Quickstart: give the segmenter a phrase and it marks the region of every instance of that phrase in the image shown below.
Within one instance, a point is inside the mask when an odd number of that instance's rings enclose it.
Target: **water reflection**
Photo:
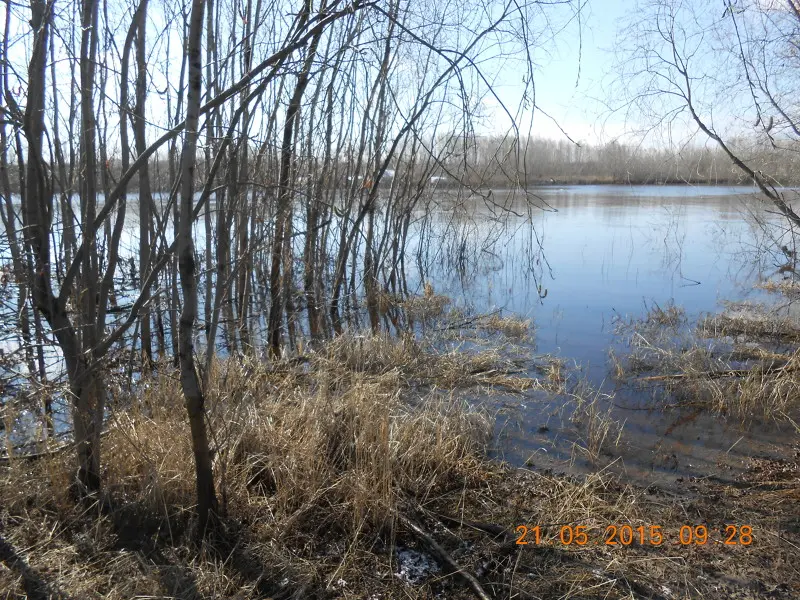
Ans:
[[[445,260],[431,260],[419,277],[428,278],[444,293],[453,297],[456,304],[482,311],[500,310],[534,320],[537,352],[555,355],[577,366],[581,375],[600,391],[615,395],[610,405],[612,417],[625,424],[625,442],[604,460],[639,480],[674,484],[677,479],[717,472],[736,473],[748,455],[784,453],[794,433],[766,422],[742,430],[741,424],[702,414],[651,411],[641,393],[618,388],[609,376],[609,349],[624,350],[612,326],[616,319],[642,315],[648,306],[673,303],[686,309],[689,320],[720,309],[721,300],[766,301],[766,293],[753,287],[760,276],[775,268],[756,243],[765,234],[752,214],[763,217],[751,188],[667,186],[663,187],[584,186],[538,190],[540,197],[553,210],[532,215],[536,237],[522,219],[511,217],[491,251],[476,249],[476,265],[466,277]],[[531,393],[517,405],[512,397],[497,403],[503,410],[498,422],[498,454],[516,463],[563,469],[589,465],[575,448],[582,433],[572,423],[563,398]],[[478,205],[476,209],[478,237],[488,238],[495,224]],[[537,239],[542,241],[543,255],[538,252]],[[519,202],[511,207],[525,213]]]
[[[685,308],[690,319],[718,309],[721,300],[764,299],[765,294],[752,286],[759,276],[775,268],[757,244],[764,235],[758,220],[771,218],[757,209],[752,188],[669,186],[580,186],[533,190],[526,196],[496,189],[485,197],[455,191],[441,192],[413,222],[405,259],[409,292],[421,294],[426,281],[439,293],[450,297],[457,308],[485,312],[499,310],[535,321],[535,343],[530,350],[562,358],[601,393],[614,394],[614,399],[599,398],[625,426],[625,444],[605,461],[623,458],[615,465],[645,478],[659,475],[667,479],[705,472],[722,462],[729,469],[753,452],[780,453],[789,437],[768,424],[740,432],[737,424],[702,415],[663,414],[648,409],[648,399],[616,388],[608,374],[608,349],[623,350],[613,328],[615,319],[642,314],[648,305],[666,306],[669,301]],[[498,422],[498,453],[515,462],[562,468],[575,456],[573,450],[581,435],[568,412],[566,398],[536,393],[523,398],[491,399],[503,411]],[[138,233],[135,200],[131,198],[122,245],[123,260],[138,253]],[[265,290],[255,289],[254,340],[263,339]],[[48,378],[54,382],[63,377],[59,352],[50,346],[48,357]],[[206,235],[201,218],[195,229],[197,248],[204,248]],[[7,354],[14,352],[15,336],[0,340],[0,348]],[[164,219],[163,243],[171,242],[172,228],[168,217]],[[356,272],[350,286],[358,295],[364,292]],[[121,293],[119,303],[132,301]],[[297,236],[298,255],[303,236]],[[62,418],[59,429],[68,427]]]

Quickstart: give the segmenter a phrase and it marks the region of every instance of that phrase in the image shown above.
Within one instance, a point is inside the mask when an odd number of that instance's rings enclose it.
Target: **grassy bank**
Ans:
[[[371,598],[628,598],[753,597],[788,598],[800,591],[800,578],[791,560],[800,546],[800,522],[795,508],[800,497],[797,465],[754,460],[744,480],[728,482],[697,481],[686,496],[627,485],[623,479],[601,472],[583,479],[513,468],[486,459],[494,415],[470,402],[477,390],[521,393],[532,388],[549,389],[562,379],[546,369],[540,381],[526,376],[522,361],[505,342],[448,351],[408,338],[344,336],[299,360],[274,364],[256,361],[215,363],[208,392],[209,416],[223,516],[221,530],[198,547],[193,535],[194,484],[190,442],[178,381],[170,369],[140,385],[141,392],[114,415],[103,443],[106,493],[88,505],[76,504],[67,491],[73,468],[69,453],[56,453],[34,460],[14,459],[0,471],[0,598]],[[730,525],[753,527],[753,543],[724,544]],[[681,544],[678,537],[682,527],[708,527],[705,543]],[[482,331],[520,333],[521,323],[481,320]],[[646,532],[644,539],[617,539],[625,526]],[[570,535],[586,533],[588,544],[565,543]],[[664,541],[657,546],[649,534],[658,526]],[[527,545],[515,543],[528,525]],[[538,544],[532,528],[541,526]]]

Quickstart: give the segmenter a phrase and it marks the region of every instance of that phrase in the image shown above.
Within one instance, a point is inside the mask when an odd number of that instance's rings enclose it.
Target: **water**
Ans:
[[[756,422],[746,426],[717,416],[648,410],[649,398],[620,387],[609,376],[609,349],[627,350],[615,330],[615,320],[642,317],[650,306],[683,306],[690,320],[722,309],[722,301],[769,301],[766,293],[753,287],[759,279],[775,274],[778,257],[760,250],[775,247],[764,243],[764,230],[757,224],[760,218],[772,219],[751,188],[668,186],[577,186],[537,190],[537,195],[554,210],[533,213],[533,227],[541,241],[544,257],[538,254],[526,218],[512,217],[489,256],[466,277],[446,261],[432,261],[427,275],[438,291],[452,297],[457,305],[471,306],[480,311],[498,310],[534,320],[536,352],[561,357],[595,387],[615,397],[598,402],[604,408],[610,406],[612,418],[624,423],[623,443],[599,461],[639,482],[672,485],[693,476],[735,477],[750,455],[785,455],[797,437],[790,428]],[[596,469],[574,445],[585,442],[585,432],[570,421],[570,412],[563,409],[564,399],[533,392],[522,398],[495,398],[495,406],[504,408],[499,419],[497,454],[514,463],[563,470]],[[476,220],[485,237],[492,226],[487,208],[478,203]],[[513,204],[517,213],[525,212],[520,202]]]
[[[464,285],[458,274],[431,268],[430,278],[458,303],[474,305],[479,310],[498,309],[535,320],[538,350],[576,360],[601,378],[604,372],[608,348],[613,339],[612,319],[622,315],[641,315],[646,306],[654,302],[663,307],[670,301],[686,308],[690,316],[719,309],[719,300],[764,299],[764,294],[752,287],[765,266],[755,262],[755,253],[747,254],[760,232],[743,211],[754,202],[751,188],[579,186],[537,191],[557,211],[534,214],[534,227],[542,241],[544,257],[551,267],[534,279],[535,266],[530,264],[529,230],[512,221],[493,251],[499,255],[493,267]]]
[[[412,230],[407,260],[410,288],[419,292],[426,280],[458,306],[481,312],[497,311],[533,319],[534,333],[529,351],[561,357],[573,371],[572,379],[584,378],[595,388],[614,397],[599,400],[624,427],[623,443],[599,461],[640,481],[667,484],[693,476],[735,476],[749,455],[784,455],[797,435],[769,423],[756,423],[747,428],[719,417],[649,410],[648,398],[619,387],[609,376],[609,348],[624,352],[626,348],[615,332],[615,320],[642,316],[649,306],[673,303],[684,308],[690,320],[720,309],[722,300],[767,300],[766,293],[753,287],[759,278],[771,276],[780,264],[765,236],[759,220],[776,220],[757,201],[753,188],[670,186],[578,186],[537,189],[527,200],[498,189],[487,199],[449,191],[436,194],[432,219],[417,221]],[[587,434],[571,421],[564,399],[537,392],[521,396],[490,398],[491,406],[500,411],[496,454],[515,463],[562,470],[598,468],[575,449]],[[122,244],[123,260],[136,254],[138,229],[135,200],[131,200]],[[59,378],[59,354],[50,348],[49,378]],[[198,250],[205,244],[202,224],[195,228]]]

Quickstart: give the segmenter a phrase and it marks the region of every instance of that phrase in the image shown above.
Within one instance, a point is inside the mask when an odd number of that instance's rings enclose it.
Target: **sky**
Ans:
[[[593,143],[606,142],[624,133],[625,125],[620,118],[609,114],[604,83],[612,73],[614,59],[613,48],[618,23],[635,5],[635,0],[589,0],[582,9],[580,29],[577,21],[573,21],[558,37],[555,44],[536,51],[535,58],[540,65],[536,73],[536,104],[553,119],[538,111],[534,114],[533,135],[553,139],[565,139],[558,125],[574,140]],[[514,75],[510,74],[504,78],[501,97],[509,99],[505,102],[515,107],[519,98],[518,85],[514,80]],[[494,119],[493,125],[499,132],[507,124],[501,119]],[[494,113],[497,107],[487,101],[487,108]]]
[[[537,40],[532,49],[534,61],[538,64],[535,72],[536,102],[539,109],[533,113],[533,122],[530,131],[533,136],[561,140],[571,139],[575,141],[596,145],[620,138],[631,141],[626,134],[643,124],[626,122],[622,113],[612,113],[608,105],[616,100],[608,96],[615,60],[614,49],[617,32],[625,18],[633,12],[642,0],[574,0],[583,3],[579,19],[574,19],[551,41]],[[501,68],[499,77],[493,81],[502,102],[512,109],[520,104],[524,71],[517,62]],[[487,95],[483,101],[485,121],[475,129],[479,134],[502,134],[507,132],[511,123],[504,115],[497,100]],[[574,9],[548,5],[544,10],[557,24]],[[165,111],[156,94],[148,100],[150,113],[157,116]],[[530,124],[530,112],[519,123],[522,134],[528,134]],[[166,85],[154,67],[154,87],[161,89]],[[502,47],[488,48],[487,54],[502,55]],[[173,36],[172,45],[179,50],[179,37]],[[773,3],[779,0],[753,0],[760,3]],[[487,64],[488,71],[493,71],[493,65]]]
[[[611,72],[614,60],[613,47],[618,22],[635,3],[630,0],[594,0],[587,3],[582,20],[582,38],[579,43],[577,23],[570,28],[548,64],[543,67],[540,78],[542,85],[537,87],[537,103],[560,123],[561,127],[574,139],[592,142],[605,141],[621,134],[624,124],[608,115],[603,81]],[[540,116],[535,122],[536,128],[541,130],[543,136],[557,138],[560,133],[553,122]]]

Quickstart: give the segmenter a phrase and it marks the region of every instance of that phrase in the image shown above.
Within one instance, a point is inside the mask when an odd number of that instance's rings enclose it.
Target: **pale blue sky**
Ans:
[[[619,118],[610,118],[604,102],[608,100],[603,84],[613,67],[613,49],[618,21],[634,8],[636,0],[589,0],[584,7],[581,16],[581,37],[577,20],[572,21],[557,37],[555,43],[535,50],[534,58],[540,65],[536,73],[536,101],[539,106],[556,120],[574,140],[595,143],[612,139],[623,133],[624,125]],[[557,139],[564,138],[557,125],[543,114],[538,111],[534,117],[533,135]],[[521,92],[517,89],[520,73],[504,74],[501,96],[508,105],[516,107]],[[492,126],[499,132],[508,124],[501,118],[493,120]],[[492,102],[487,101],[486,106],[493,110]],[[522,126],[527,131],[527,122]]]

